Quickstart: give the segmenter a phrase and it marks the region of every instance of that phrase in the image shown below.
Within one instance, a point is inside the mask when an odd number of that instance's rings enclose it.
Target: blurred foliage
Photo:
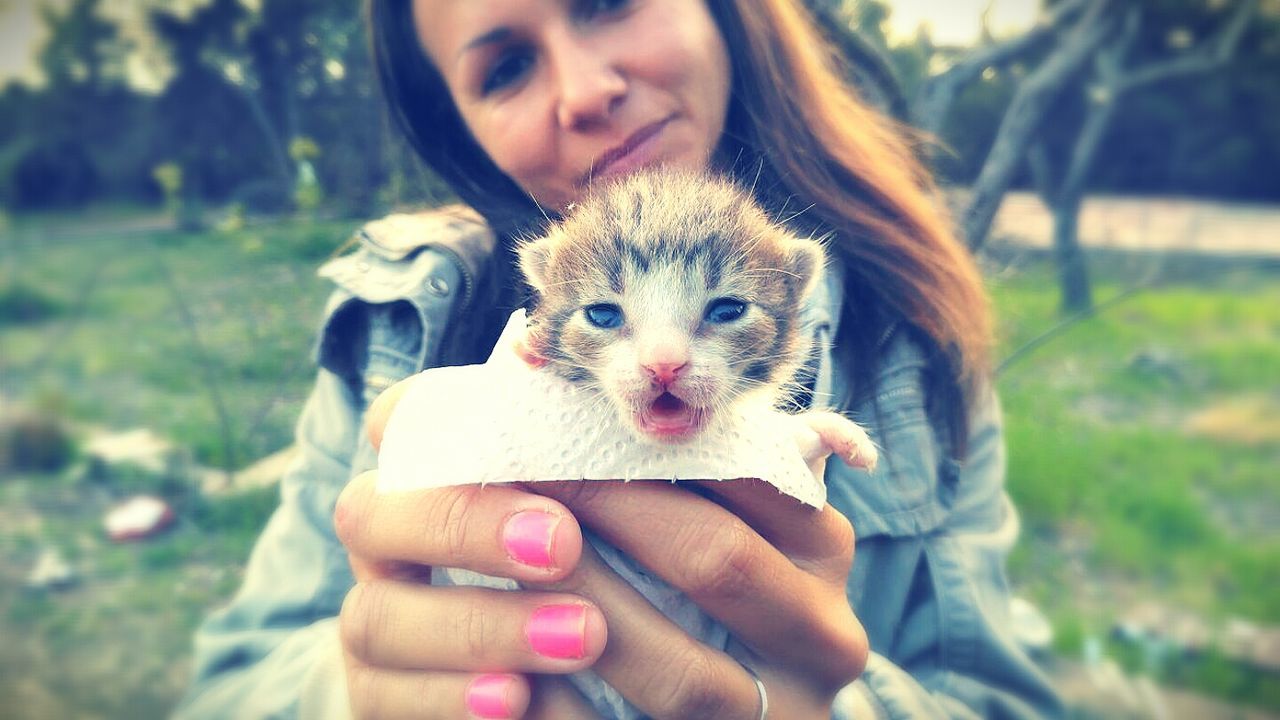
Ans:
[[[127,60],[136,49],[100,12],[101,0],[73,0],[64,11],[43,10],[48,37],[37,58],[46,84],[35,88],[13,81],[0,94],[0,202],[17,209],[78,206],[90,201],[160,202],[164,191],[150,169],[169,161],[181,167],[188,220],[202,207],[239,201],[249,213],[289,211],[298,199],[295,138],[304,138],[325,151],[311,158],[323,196],[305,198],[339,214],[368,217],[393,205],[436,197],[440,183],[420,167],[383,116],[357,4],[341,0],[213,0],[181,16],[156,5],[150,12],[150,29],[165,53],[170,76],[158,95],[137,91],[128,83]],[[1134,97],[1108,133],[1091,187],[1098,191],[1136,193],[1189,193],[1245,199],[1280,199],[1280,83],[1280,17],[1266,10],[1252,25],[1236,58],[1222,71],[1165,84]],[[953,154],[939,162],[943,179],[960,184],[972,180],[989,148],[1020,70],[989,74],[969,86],[956,101],[941,138]],[[891,5],[877,0],[809,0],[842,6],[853,27],[890,60],[909,98],[929,76],[970,49],[936,46],[925,33],[907,42],[890,43],[884,27]],[[1233,4],[1210,0],[1161,0],[1143,4],[1148,17],[1135,59],[1175,56],[1184,45],[1210,34]],[[1069,151],[1087,100],[1085,88],[1066,94],[1043,133],[1051,157],[1061,160]]]
[[[68,465],[75,456],[76,449],[64,422],[52,414],[27,410],[19,412],[7,412],[0,417],[0,476],[14,472],[58,472]]]
[[[1262,407],[1269,418],[1280,417],[1280,398],[1275,395],[1275,369],[1280,366],[1280,289],[1274,271],[1240,264],[1171,279],[1083,322],[1008,367],[998,381],[1007,424],[1009,490],[1022,519],[1023,536],[1010,559],[1009,571],[1019,593],[1033,600],[1053,621],[1056,651],[1079,659],[1087,639],[1105,638],[1113,623],[1149,601],[1195,615],[1214,628],[1235,617],[1270,626],[1280,623],[1280,587],[1275,582],[1275,568],[1280,566],[1280,538],[1274,521],[1280,490],[1273,479],[1280,462],[1280,424],[1261,431],[1248,414],[1209,433],[1198,418]],[[1158,682],[1280,711],[1280,698],[1271,674],[1221,657],[1169,653],[1153,669],[1131,643],[1106,642],[1106,653],[1131,671],[1153,673]],[[1051,325],[1055,312],[1051,266],[1042,263],[991,279],[1002,327],[1001,354],[1006,356]],[[1113,296],[1132,282],[1131,271],[1114,264],[1099,267],[1099,298]]]
[[[74,0],[64,12],[47,9],[41,15],[50,35],[38,59],[46,84],[36,88],[13,81],[0,92],[0,203],[15,209],[66,208],[94,201],[157,203],[164,189],[151,170],[165,162],[181,168],[183,202],[198,208],[240,201],[250,212],[277,212],[293,206],[297,169],[290,157],[291,138],[306,138],[312,152],[324,147],[327,152],[306,156],[313,164],[330,212],[364,217],[381,211],[379,195],[394,172],[415,182],[399,184],[393,203],[413,202],[431,193],[438,184],[422,171],[384,122],[367,51],[358,4],[337,0],[264,0],[251,9],[238,0],[214,0],[189,13],[178,14],[157,3],[149,11],[149,29],[161,46],[171,76],[157,95],[132,89],[123,62],[133,50],[114,25],[101,17],[101,0]]]
[[[209,535],[254,538],[261,530],[279,502],[279,489],[273,486],[242,491],[213,498],[203,497],[190,509],[190,519],[200,531]]]
[[[1093,192],[1143,194],[1183,194],[1254,200],[1280,200],[1280,175],[1272,170],[1280,160],[1280,56],[1280,12],[1275,4],[1266,4],[1253,19],[1235,56],[1223,67],[1208,74],[1193,74],[1135,93],[1115,119],[1097,153],[1107,161],[1098,163],[1088,187]],[[1018,82],[1044,58],[1048,45],[1003,71],[990,70],[963,89],[952,107],[940,139],[946,151],[935,167],[944,181],[966,185],[978,175]],[[1219,0],[1153,0],[1143,3],[1142,31],[1127,64],[1131,67],[1177,59],[1198,42],[1212,35],[1229,17],[1236,4]],[[936,46],[925,31],[912,41],[890,46],[885,26],[892,5],[881,0],[824,0],[845,5],[854,28],[886,52],[908,97],[915,95],[927,78],[971,52],[973,48]],[[1065,94],[1038,133],[1054,165],[1067,164],[1089,100],[1090,84],[1082,82]],[[1025,168],[1014,186],[1030,189],[1031,178]]]
[[[308,137],[297,137],[290,142],[289,149],[289,155],[295,162],[299,162],[313,160],[320,156],[320,149],[315,140]]]
[[[0,326],[12,324],[31,324],[43,322],[53,318],[65,312],[65,304],[37,286],[21,280],[11,280],[6,282],[0,282]]]

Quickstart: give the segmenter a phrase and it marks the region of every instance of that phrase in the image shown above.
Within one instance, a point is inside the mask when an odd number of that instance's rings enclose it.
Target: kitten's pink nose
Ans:
[[[687,367],[688,363],[681,361],[675,362],[655,362],[645,363],[643,366],[656,381],[664,385],[668,385],[674,382],[681,371]]]
[[[691,357],[688,337],[676,328],[655,328],[637,342],[637,358],[639,365],[645,369],[654,381],[666,385],[671,384],[688,367]]]

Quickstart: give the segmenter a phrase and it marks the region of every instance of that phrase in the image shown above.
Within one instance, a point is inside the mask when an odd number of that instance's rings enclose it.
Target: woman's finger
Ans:
[[[859,674],[865,653],[866,636],[845,599],[843,582],[832,582],[800,569],[741,520],[713,502],[663,482],[593,483],[536,483],[532,488],[553,495],[605,540],[689,596],[702,609],[725,625],[734,636],[763,657],[811,671],[819,684],[840,684]],[[606,603],[597,601],[610,620],[611,634],[618,631],[616,617]]]
[[[507,485],[463,486],[379,494],[376,488],[376,470],[359,475],[348,484],[338,500],[334,518],[336,533],[351,555],[370,563],[408,563],[463,568],[484,574],[521,580],[544,580],[561,577],[576,565],[582,544],[580,529],[572,514],[556,501]]]
[[[756,479],[725,481],[693,481],[687,482],[744,521],[796,565],[816,575],[842,583],[852,565],[855,541],[854,529],[845,517],[828,504],[818,510],[783,495],[769,483]]]
[[[365,426],[367,434],[374,448],[379,449],[385,427],[396,405],[405,393],[416,376],[412,376],[400,381],[389,387],[377,396],[370,405],[365,414]]]
[[[691,637],[651,605],[639,592],[611,570],[589,546],[584,551],[578,569],[564,580],[537,587],[553,589],[589,599],[609,618],[609,643],[590,669],[651,718],[697,718],[709,720],[756,717],[758,713],[758,695],[749,673],[733,658]]]
[[[367,665],[390,669],[447,668],[458,671],[479,671],[494,668],[520,672],[569,673],[588,668],[606,647],[605,618],[596,606],[578,597],[564,594],[509,592],[470,587],[434,587],[402,582],[376,580],[357,584],[348,594],[340,614],[341,639],[347,655]]]
[[[355,718],[385,718],[421,720],[456,720],[460,718],[511,718],[538,717],[529,713],[530,689],[528,680],[522,675],[496,673],[482,674],[437,672],[429,673],[387,670],[348,660],[346,669],[351,711]]]
[[[533,694],[526,716],[527,720],[599,720],[600,717],[576,689],[564,677],[541,675],[532,677]]]

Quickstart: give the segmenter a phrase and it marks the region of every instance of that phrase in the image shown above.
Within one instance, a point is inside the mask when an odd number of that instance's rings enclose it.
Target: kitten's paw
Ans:
[[[810,429],[817,433],[826,447],[850,466],[864,469],[870,472],[874,470],[878,461],[878,450],[863,428],[847,418],[834,412],[820,411],[802,415]]]

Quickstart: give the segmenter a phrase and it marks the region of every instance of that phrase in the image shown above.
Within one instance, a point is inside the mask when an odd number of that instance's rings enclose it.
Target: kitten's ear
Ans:
[[[556,236],[552,234],[523,242],[517,249],[520,268],[527,282],[532,288],[541,293],[547,285],[546,273],[551,259],[553,249],[557,243]]]
[[[797,290],[796,297],[805,299],[814,289],[826,263],[826,254],[821,244],[811,239],[792,238],[784,246],[786,269],[791,275],[789,282],[793,283]]]

